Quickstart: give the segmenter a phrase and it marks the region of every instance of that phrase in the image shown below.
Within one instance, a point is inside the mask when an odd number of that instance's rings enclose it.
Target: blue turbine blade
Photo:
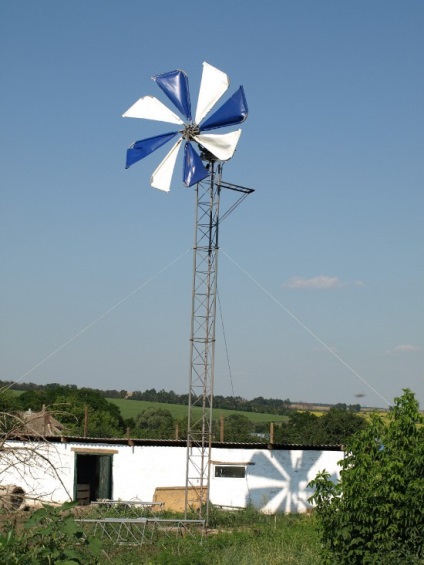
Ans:
[[[126,159],[126,169],[136,162],[144,158],[165,144],[176,135],[177,135],[178,131],[176,131],[134,142],[127,150]]]
[[[248,117],[248,108],[243,88],[241,85],[238,90],[211,116],[202,124],[199,126],[201,131],[209,130],[221,127],[233,125],[241,123]]]
[[[206,178],[209,174],[208,170],[205,167],[200,157],[193,148],[189,142],[186,142],[184,149],[184,158],[183,181],[186,186],[189,187]]]
[[[188,78],[184,71],[178,70],[154,76],[151,78],[156,81],[158,85],[186,119],[190,121],[192,120]]]

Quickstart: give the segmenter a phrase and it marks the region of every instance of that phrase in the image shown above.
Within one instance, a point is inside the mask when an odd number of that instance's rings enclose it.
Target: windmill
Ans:
[[[142,97],[124,113],[123,117],[151,119],[178,125],[180,129],[134,142],[127,150],[126,168],[141,160],[178,136],[177,140],[151,176],[150,182],[152,187],[169,192],[179,150],[184,145],[183,168],[183,182],[187,187],[196,186],[195,227],[195,237],[193,253],[192,313],[190,339],[190,370],[188,411],[185,516],[192,509],[200,515],[208,517],[209,484],[214,376],[216,302],[217,283],[218,235],[220,222],[253,190],[222,181],[223,163],[233,157],[242,129],[213,135],[208,131],[240,124],[247,118],[248,109],[243,87],[239,87],[234,94],[206,119],[207,115],[230,86],[229,77],[223,72],[204,61],[196,112],[193,119],[192,114],[188,77],[184,71],[176,70],[151,77],[177,109],[184,120],[153,96]],[[239,193],[239,200],[220,218],[220,196],[222,187]],[[193,146],[194,142],[200,150],[198,154]]]

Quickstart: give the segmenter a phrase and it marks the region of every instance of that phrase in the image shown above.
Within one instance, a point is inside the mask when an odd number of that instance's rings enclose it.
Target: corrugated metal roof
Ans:
[[[43,437],[26,435],[28,441],[41,441],[45,440],[50,443],[104,444],[111,445],[152,446],[186,447],[188,441],[184,440],[133,438],[98,438],[74,436],[47,436]],[[294,450],[327,451],[343,451],[345,446],[336,444],[319,445],[303,444],[271,444],[263,442],[212,442],[212,448],[252,449],[275,450]]]

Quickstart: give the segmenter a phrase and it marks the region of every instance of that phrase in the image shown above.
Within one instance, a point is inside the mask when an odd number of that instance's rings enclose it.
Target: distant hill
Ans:
[[[241,412],[254,422],[277,421],[282,421],[293,411],[308,411],[318,413],[325,413],[332,407],[354,412],[373,410],[369,408],[363,409],[360,404],[351,405],[341,404],[334,405],[321,403],[293,402],[288,399],[282,399],[258,397],[248,400],[239,396],[230,396],[214,395],[214,406],[215,412],[222,410],[227,414]],[[102,396],[119,407],[124,418],[134,417],[148,406],[166,407],[176,417],[180,417],[187,410],[188,400],[188,394],[178,394],[173,391],[150,389],[143,391],[133,391],[109,389],[105,390],[88,388]],[[33,383],[15,383],[11,381],[0,381],[0,388],[7,387],[19,394],[23,391],[44,389],[53,385],[40,385]]]

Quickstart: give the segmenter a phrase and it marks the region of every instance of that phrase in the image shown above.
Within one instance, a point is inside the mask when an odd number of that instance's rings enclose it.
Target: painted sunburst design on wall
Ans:
[[[259,452],[254,454],[247,469],[247,481],[249,494],[245,504],[251,504],[265,512],[271,513],[280,512],[302,512],[311,506],[307,501],[313,490],[307,489],[307,485],[324,466],[324,461],[320,463],[321,457],[317,457],[316,451],[296,450],[279,451]],[[333,474],[332,478],[335,482],[338,478]]]

